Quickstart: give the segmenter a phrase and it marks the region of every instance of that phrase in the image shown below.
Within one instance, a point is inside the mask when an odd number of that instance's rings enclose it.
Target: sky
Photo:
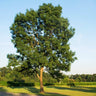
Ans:
[[[8,63],[7,54],[14,53],[16,53],[16,48],[14,48],[14,46],[11,41],[11,38],[10,27],[14,21],[15,16],[20,12],[25,14],[26,10],[31,8],[35,10],[38,10],[39,6],[43,4],[44,3],[51,3],[55,6],[60,5],[62,8],[62,15],[64,18],[68,18],[71,27],[75,28],[75,34],[69,42],[70,44],[71,50],[76,52],[76,57],[79,59],[72,63],[70,72],[64,73],[67,74],[95,74],[96,72],[96,0],[0,0],[0,68],[8,65]]]

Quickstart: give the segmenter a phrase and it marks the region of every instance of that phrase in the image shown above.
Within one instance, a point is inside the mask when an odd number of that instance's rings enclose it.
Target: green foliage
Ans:
[[[53,83],[45,83],[44,86],[52,86],[56,84]]]
[[[62,80],[63,85],[64,83],[68,83],[69,82],[69,78],[67,77],[66,77],[63,79]]]
[[[43,75],[44,79],[43,77],[43,81],[46,85],[46,83],[56,83],[58,81],[52,77],[49,73],[45,73],[44,71]]]
[[[55,78],[56,77],[60,78],[62,77],[60,71],[60,70],[65,71],[69,71],[71,63],[73,63],[76,58],[75,56],[74,58],[75,53],[71,51],[68,42],[71,37],[73,37],[75,29],[71,27],[70,29],[69,27],[69,23],[67,19],[62,17],[61,16],[62,9],[61,6],[54,6],[51,4],[43,4],[42,7],[41,5],[37,11],[32,10],[34,9],[27,10],[25,14],[20,13],[16,15],[14,22],[10,28],[12,35],[12,41],[17,49],[17,52],[21,54],[19,56],[9,55],[8,56],[9,60],[9,64],[10,66],[14,66],[21,65],[21,69],[27,70],[27,69],[38,72],[38,69],[41,67],[45,67],[50,74]],[[24,62],[19,62],[22,61]],[[14,63],[15,61],[15,65]],[[23,69],[22,67],[23,65]],[[20,59],[21,58],[23,59]]]
[[[76,86],[74,82],[70,82],[66,84],[69,86],[74,87]]]
[[[6,67],[2,67],[1,69],[0,67],[0,75],[1,77],[5,77],[6,73],[9,71]]]
[[[24,80],[19,80],[21,79],[17,80],[19,79],[14,79],[14,82],[19,82],[24,83],[26,81]]]
[[[77,74],[76,75],[72,75],[71,74],[70,79],[73,79],[78,82],[96,82],[96,74],[80,74],[82,75]]]
[[[78,82],[81,82],[82,80],[82,79],[79,75],[77,79],[76,77],[76,81]]]
[[[73,79],[69,79],[67,85],[73,87],[75,87],[75,83]]]
[[[5,81],[0,81],[0,86],[7,86],[7,82]]]

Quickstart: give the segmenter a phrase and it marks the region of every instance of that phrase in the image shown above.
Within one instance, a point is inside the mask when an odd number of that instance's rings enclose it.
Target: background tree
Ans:
[[[82,80],[81,76],[79,75],[76,79],[77,82],[81,82]]]
[[[1,69],[0,67],[0,71],[1,75],[0,73],[1,77],[4,77],[6,74],[8,70],[6,67],[2,67]]]
[[[36,72],[38,79],[39,77],[40,83],[40,92],[44,92],[43,85],[43,80],[42,78],[43,74],[43,70],[45,70],[49,73],[55,78],[62,78],[62,72],[60,71],[69,71],[71,63],[73,63],[76,58],[75,56],[74,58],[75,52],[70,51],[70,46],[68,42],[69,41],[71,37],[73,37],[75,29],[71,27],[70,29],[68,19],[61,17],[62,10],[61,6],[54,6],[51,4],[43,4],[42,7],[41,5],[37,11],[32,10],[34,9],[27,10],[25,14],[21,13],[17,14],[13,23],[10,29],[12,34],[12,41],[17,49],[17,52],[20,53],[18,58],[22,58],[23,63],[19,63],[18,67],[19,66],[21,66],[21,70],[25,70],[27,68],[32,72]]]

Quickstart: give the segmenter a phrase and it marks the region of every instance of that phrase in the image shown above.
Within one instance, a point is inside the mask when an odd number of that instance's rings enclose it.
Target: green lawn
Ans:
[[[96,85],[92,85],[94,86],[91,85],[90,86],[86,87],[88,86],[79,86],[75,87],[63,86],[50,86],[44,87],[45,91],[45,94],[43,94],[45,96],[96,96]],[[0,91],[8,92],[17,93],[26,93],[28,94],[43,95],[41,94],[39,92],[39,87],[7,87],[1,86],[0,89]]]

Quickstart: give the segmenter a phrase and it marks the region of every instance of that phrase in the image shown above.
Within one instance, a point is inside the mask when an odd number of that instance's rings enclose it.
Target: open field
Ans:
[[[24,94],[29,94],[32,96],[32,95],[35,96],[33,95],[44,96],[96,96],[96,85],[89,85],[91,86],[86,87],[88,86],[79,86],[75,87],[63,86],[48,86],[44,87],[45,91],[45,93],[44,94],[40,94],[39,91],[39,87],[38,86],[36,87],[8,87],[2,86],[0,87],[0,91],[5,92],[14,93],[18,93],[23,94],[24,95],[22,95],[18,95],[21,96],[28,96],[30,95],[25,95]],[[9,94],[8,96],[10,96]]]

